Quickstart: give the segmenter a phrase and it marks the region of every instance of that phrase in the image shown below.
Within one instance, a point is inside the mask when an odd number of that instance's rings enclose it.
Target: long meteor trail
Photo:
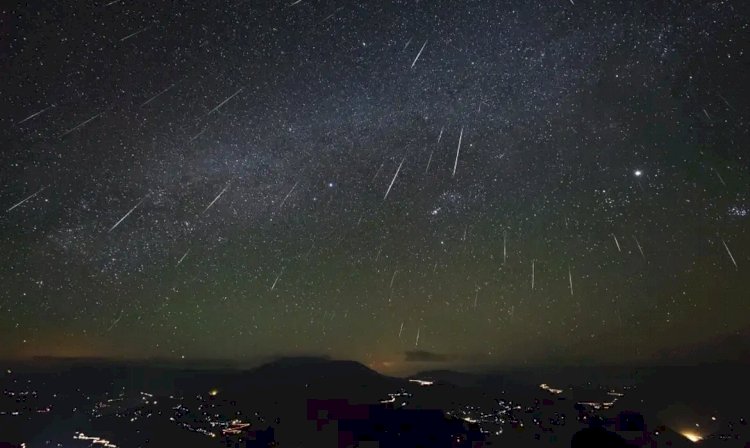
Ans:
[[[123,316],[124,312],[124,310],[122,310],[119,315],[112,323],[109,327],[108,326],[107,332],[111,331],[119,322]]]
[[[384,196],[384,200],[386,199],[388,195],[391,190],[394,183],[399,173],[403,163],[405,159],[405,155],[404,157],[400,163],[388,188]]]
[[[148,27],[142,29],[132,33],[124,37],[119,40],[120,42],[124,42],[124,41],[136,36],[142,33],[148,29]]]
[[[619,242],[617,238],[614,234],[612,234],[614,241],[618,250],[618,252],[621,252],[621,248]]]
[[[42,190],[48,187],[42,187],[35,193],[33,193],[27,196],[20,201],[16,203],[11,207],[4,211],[7,213],[17,207],[21,205],[25,202],[42,192]]]
[[[422,53],[427,43],[427,41],[426,39],[423,45],[416,56],[411,66],[411,68],[414,68],[415,65]]]
[[[209,115],[214,112],[218,110],[233,98],[239,94],[243,89],[244,91],[244,87],[242,87],[233,94],[231,95],[214,108],[205,115]]]
[[[637,238],[633,234],[633,238],[642,257],[645,261],[645,255],[641,246]]]
[[[99,113],[90,118],[74,127],[68,130],[61,135],[60,138],[64,137],[69,134],[84,126],[98,117],[103,113]]]
[[[462,126],[460,133],[457,149],[456,156],[453,169],[452,176],[453,178],[455,175],[456,171],[461,147],[463,131],[463,127]]]
[[[284,269],[282,268],[281,272],[278,274],[273,283],[270,289],[272,291],[274,290],[281,276],[283,275]]]
[[[43,187],[39,189],[39,190],[23,199],[6,210],[6,213],[11,211],[34,197],[44,190],[47,187]]]
[[[27,117],[22,120],[17,122],[16,125],[19,125],[36,117],[53,107],[52,105],[49,106]]]
[[[211,203],[210,202],[201,214],[205,214],[224,193],[228,188],[229,187],[229,183],[227,183],[227,185],[221,191],[214,199]]]
[[[575,295],[574,294],[573,287],[572,274],[569,266],[568,269],[569,285],[571,296]]]
[[[299,181],[297,181],[290,190],[284,198],[279,206],[279,208],[282,208],[285,203],[290,196],[298,185]]]
[[[177,264],[178,267],[184,260],[188,255],[190,251],[190,249],[187,249],[187,250],[181,257],[178,261]]]
[[[170,86],[156,94],[140,105],[140,107],[143,107],[147,105],[174,87],[178,83],[175,83]]]
[[[108,233],[113,231],[116,228],[134,211],[143,203],[146,198],[145,196],[118,221],[108,230]]]
[[[733,256],[733,255],[725,241],[722,238],[722,242],[730,258],[736,269],[738,268],[737,262]]]

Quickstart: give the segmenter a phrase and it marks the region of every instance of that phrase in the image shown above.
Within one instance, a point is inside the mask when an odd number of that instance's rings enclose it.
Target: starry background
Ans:
[[[371,1],[132,1],[40,2],[2,7],[2,41],[0,191],[0,356],[55,356],[241,360],[277,354],[323,354],[362,361],[382,368],[420,360],[477,365],[561,362],[637,362],[687,354],[700,357],[728,338],[746,335],[749,327],[750,201],[748,54],[750,5],[743,1]]]

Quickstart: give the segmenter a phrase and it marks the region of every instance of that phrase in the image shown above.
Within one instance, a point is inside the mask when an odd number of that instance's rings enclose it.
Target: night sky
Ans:
[[[118,358],[221,359],[238,361],[282,354],[319,354],[358,360],[385,371],[428,360],[464,365],[651,361],[686,355],[711,358],[703,348],[747,333],[750,326],[750,94],[747,81],[750,4],[745,1],[449,1],[445,0],[335,1],[95,1],[3,6],[0,78],[0,357],[89,356]]]

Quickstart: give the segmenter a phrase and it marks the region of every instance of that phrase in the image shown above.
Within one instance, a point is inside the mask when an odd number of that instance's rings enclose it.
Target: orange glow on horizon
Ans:
[[[35,341],[30,341],[19,346],[16,351],[12,353],[12,357],[22,359],[40,357],[65,358],[94,358],[104,356],[110,352],[101,346],[101,342],[97,341],[92,338],[73,336],[50,335],[50,337],[45,337]]]

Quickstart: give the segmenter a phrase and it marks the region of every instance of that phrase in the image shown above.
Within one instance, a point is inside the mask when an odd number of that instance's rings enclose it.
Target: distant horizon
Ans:
[[[559,363],[475,364],[476,365],[434,362],[417,362],[403,363],[397,367],[379,368],[356,359],[311,354],[301,355],[286,355],[268,356],[244,360],[213,358],[202,358],[186,359],[162,357],[126,358],[102,357],[89,357],[39,356],[20,358],[0,357],[0,363],[31,364],[36,362],[61,363],[139,365],[146,367],[162,364],[162,367],[177,368],[190,368],[250,370],[282,360],[338,361],[355,362],[384,375],[407,376],[430,371],[450,371],[471,374],[487,374],[531,370],[580,369],[634,369],[725,366],[750,366],[750,359],[693,361],[687,360],[662,360],[658,362],[615,362]]]
[[[439,366],[453,370],[472,371],[485,371],[495,369],[513,369],[571,367],[637,367],[660,366],[686,366],[706,364],[750,364],[750,329],[711,339],[695,347],[677,346],[663,351],[658,355],[627,359],[611,355],[605,358],[587,357],[573,357],[563,353],[537,360],[509,359],[503,362],[477,354],[466,353],[462,354],[440,353],[416,349],[376,357],[370,354],[369,359],[341,354],[297,351],[260,354],[245,357],[221,356],[133,355],[129,356],[100,354],[82,355],[37,354],[28,356],[0,354],[0,360],[16,361],[51,360],[84,360],[112,362],[129,362],[183,364],[219,364],[243,368],[249,368],[284,358],[313,358],[356,361],[378,372],[402,375]]]

